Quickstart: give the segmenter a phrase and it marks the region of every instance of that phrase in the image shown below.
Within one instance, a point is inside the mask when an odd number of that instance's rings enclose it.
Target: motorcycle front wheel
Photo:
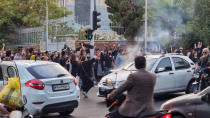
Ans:
[[[200,92],[200,89],[199,82],[195,81],[190,81],[190,83],[188,85],[186,92],[187,94],[192,93],[196,93]]]

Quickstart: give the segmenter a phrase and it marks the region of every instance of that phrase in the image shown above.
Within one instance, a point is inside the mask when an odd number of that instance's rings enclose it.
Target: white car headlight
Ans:
[[[116,83],[109,78],[107,78],[106,77],[105,82],[108,86],[112,86]]]

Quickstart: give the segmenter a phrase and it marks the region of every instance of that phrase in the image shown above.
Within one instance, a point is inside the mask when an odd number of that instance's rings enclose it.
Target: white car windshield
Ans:
[[[146,65],[146,70],[150,71],[154,65],[157,60],[157,58],[146,58],[146,62],[147,60]],[[127,66],[126,68],[123,69],[126,70],[133,71],[137,69],[135,67],[133,62],[132,64],[129,65],[131,66]]]

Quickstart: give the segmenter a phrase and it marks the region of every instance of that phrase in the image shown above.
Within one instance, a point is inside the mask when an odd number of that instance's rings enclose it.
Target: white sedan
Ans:
[[[154,92],[156,93],[154,94],[161,93],[166,93],[183,91],[187,91],[187,87],[190,82],[192,73],[193,73],[193,69],[191,69],[195,66],[192,60],[185,56],[177,54],[168,54],[164,55],[147,55],[146,58],[147,62],[146,65],[146,69],[151,72],[157,75],[157,79]],[[130,73],[136,72],[136,67],[135,69],[134,63],[129,63],[129,64],[125,66],[126,67],[122,69],[117,71],[113,71],[113,72],[107,75],[102,78],[98,85],[98,91],[97,95],[100,97],[104,97],[114,89],[116,88],[125,81]]]
[[[21,60],[17,60],[15,61],[5,61],[1,62],[0,67],[0,76],[1,86],[6,85],[7,85],[8,81],[8,78],[17,78],[17,76],[20,80],[21,88],[21,92],[23,99],[26,102],[25,107],[28,112],[32,115],[36,115],[48,113],[58,112],[62,115],[67,115],[73,112],[75,108],[77,108],[79,104],[80,98],[80,90],[76,81],[76,78],[74,77],[65,69],[59,64],[53,62],[39,61]]]

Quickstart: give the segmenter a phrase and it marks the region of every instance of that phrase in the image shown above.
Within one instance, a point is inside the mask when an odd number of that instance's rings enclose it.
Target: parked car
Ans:
[[[18,60],[14,61],[5,61],[1,62],[0,67],[0,74],[1,76],[0,80],[4,82],[2,86],[7,84],[8,82],[8,78],[18,77],[20,79],[21,89],[22,98],[26,101],[25,107],[27,110],[31,115],[36,115],[48,113],[58,112],[62,115],[67,115],[73,112],[76,107],[78,107],[80,96],[80,91],[76,81],[76,78],[71,75],[68,71],[58,64],[53,62],[25,60]]]
[[[194,93],[181,96],[170,100],[162,104],[160,109],[163,110],[169,110],[169,112],[173,115],[171,116],[176,116],[176,118],[209,118],[210,116],[210,87],[207,87],[207,88],[200,92],[201,93],[195,94]]]
[[[156,93],[154,94],[161,93],[175,92],[182,91],[187,91],[188,89],[187,87],[191,78],[192,72],[193,74],[193,69],[191,69],[195,66],[192,60],[191,60],[186,56],[181,55],[177,54],[168,54],[164,55],[147,55],[146,58],[147,61],[146,66],[146,70],[147,70],[157,75],[157,79],[154,92]],[[97,95],[100,97],[104,97],[114,89],[116,88],[124,82],[127,78],[130,73],[136,72],[136,67],[135,69],[134,63],[129,63],[129,64],[125,66],[126,67],[118,71],[115,71],[107,75],[102,78],[98,85],[98,91]]]

